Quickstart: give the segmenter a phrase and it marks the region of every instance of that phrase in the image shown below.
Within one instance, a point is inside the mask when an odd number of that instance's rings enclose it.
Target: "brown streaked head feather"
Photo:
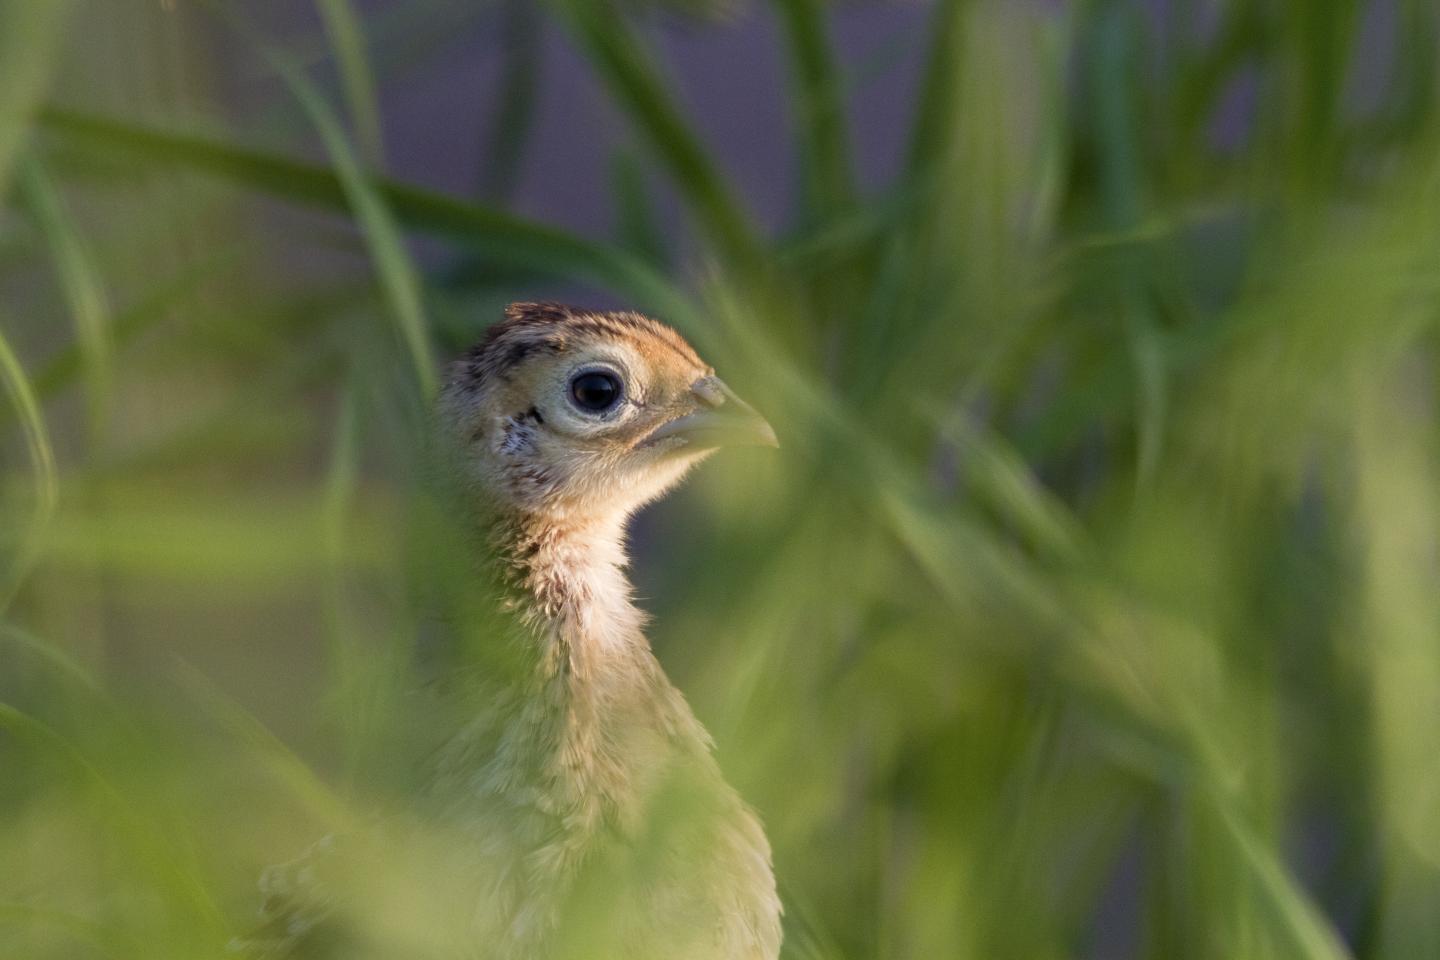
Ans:
[[[586,310],[551,302],[515,302],[506,307],[503,319],[489,328],[483,338],[465,354],[452,371],[452,382],[458,375],[475,387],[480,379],[508,375],[534,352],[558,353],[587,339],[624,341],[639,350],[660,354],[671,352],[673,362],[713,373],[684,338],[671,327],[642,314],[628,311],[606,312]]]
[[[453,367],[441,399],[441,413],[470,473],[501,503],[525,513],[568,513],[627,512],[664,491],[692,465],[722,444],[737,442],[774,443],[768,425],[725,386],[678,332],[654,319],[633,311],[591,311],[543,301],[510,304],[503,318]],[[588,376],[612,392],[613,406],[587,407],[577,393],[579,379]]]

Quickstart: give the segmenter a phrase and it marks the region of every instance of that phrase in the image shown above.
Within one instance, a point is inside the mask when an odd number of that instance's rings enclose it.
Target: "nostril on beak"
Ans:
[[[718,377],[708,376],[699,379],[692,384],[691,391],[698,399],[708,407],[712,409],[720,407],[730,398],[734,397],[733,393]]]

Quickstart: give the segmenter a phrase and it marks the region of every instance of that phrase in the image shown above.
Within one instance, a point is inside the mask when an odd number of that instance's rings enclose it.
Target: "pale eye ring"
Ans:
[[[592,414],[604,414],[616,408],[624,397],[624,388],[620,377],[612,371],[603,369],[590,369],[578,372],[570,380],[569,393],[572,403],[582,411]]]

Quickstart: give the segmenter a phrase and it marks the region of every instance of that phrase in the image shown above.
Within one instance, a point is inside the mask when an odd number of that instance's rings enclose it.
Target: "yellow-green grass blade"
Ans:
[[[141,472],[134,480],[112,477],[107,485],[106,524],[97,526],[92,516],[66,498],[66,507],[54,512],[40,542],[46,564],[61,572],[82,569],[96,561],[113,572],[186,584],[197,590],[244,590],[255,596],[292,589],[297,579],[321,573],[328,557],[323,538],[322,498],[272,489],[243,494],[233,491],[178,501]],[[389,524],[376,521],[395,507],[379,499],[370,501],[365,515],[356,519],[347,535],[348,561],[356,570],[383,571],[391,564]]]
[[[0,900],[0,926],[9,925],[31,928],[42,926],[60,931],[68,940],[82,944],[99,955],[117,960],[138,956],[142,952],[139,944],[96,922],[73,912],[50,908],[26,902]]]
[[[1361,574],[1354,605],[1370,702],[1369,740],[1374,760],[1369,777],[1371,800],[1379,818],[1377,841],[1382,878],[1376,957],[1430,956],[1440,950],[1440,930],[1432,908],[1440,889],[1440,825],[1435,817],[1440,794],[1440,763],[1434,749],[1434,719],[1440,712],[1440,591],[1436,591],[1435,562],[1440,550],[1440,434],[1434,409],[1413,404],[1424,387],[1424,377],[1406,361],[1394,359],[1356,378],[1357,394],[1351,405],[1355,490],[1351,521]]]
[[[1228,802],[1216,800],[1222,820],[1262,894],[1261,900],[1281,942],[1286,942],[1296,952],[1285,954],[1308,960],[1350,960],[1351,954],[1329,921],[1310,899],[1277,854],[1260,840]]]
[[[32,122],[48,87],[69,5],[63,2],[35,4],[17,0],[0,1],[0,198],[7,193],[11,172],[24,139],[29,136]],[[34,506],[28,527],[18,538],[10,565],[0,576],[0,611],[6,609],[32,565],[39,536],[55,504],[57,491],[55,463],[46,426],[31,383],[0,323],[0,379],[19,417],[34,480]]]
[[[123,793],[114,782],[67,738],[42,721],[6,703],[0,702],[0,729],[50,763],[77,775],[80,784],[94,791],[100,803],[100,810],[116,829],[117,837],[125,842],[127,851],[135,857],[135,864],[150,873],[178,903],[183,903],[191,916],[207,934],[210,942],[223,943],[225,926],[220,910],[183,851],[176,848],[165,828]]]
[[[33,505],[30,520],[24,531],[15,536],[14,551],[8,567],[0,576],[0,612],[6,610],[34,564],[48,524],[58,502],[57,470],[45,420],[29,379],[0,327],[0,379],[17,412],[20,426],[25,438],[33,483]]]
[[[302,759],[289,748],[256,717],[202,674],[185,664],[179,663],[176,668],[179,679],[199,707],[228,734],[236,738],[252,755],[276,782],[282,785],[325,827],[341,833],[357,830],[365,819]]]
[[[46,0],[40,3],[29,0],[0,0],[0,198],[6,195],[12,169],[22,144],[29,135],[35,115],[42,104],[50,83],[69,10],[67,0]]]
[[[361,384],[355,367],[342,385],[334,425],[334,436],[321,507],[321,522],[326,554],[323,578],[323,602],[333,699],[345,736],[346,779],[352,781],[359,772],[367,746],[380,741],[383,733],[376,727],[387,719],[384,700],[377,697],[385,683],[398,675],[391,655],[396,645],[391,642],[377,652],[366,647],[370,624],[352,610],[349,575],[352,571],[350,536],[360,479],[361,435]]]

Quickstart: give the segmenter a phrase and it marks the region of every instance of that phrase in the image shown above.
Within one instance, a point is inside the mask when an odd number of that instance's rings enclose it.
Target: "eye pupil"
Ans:
[[[599,412],[609,409],[618,401],[621,391],[620,381],[613,375],[603,372],[588,372],[578,376],[571,382],[571,393],[576,404],[583,409],[594,412]]]

